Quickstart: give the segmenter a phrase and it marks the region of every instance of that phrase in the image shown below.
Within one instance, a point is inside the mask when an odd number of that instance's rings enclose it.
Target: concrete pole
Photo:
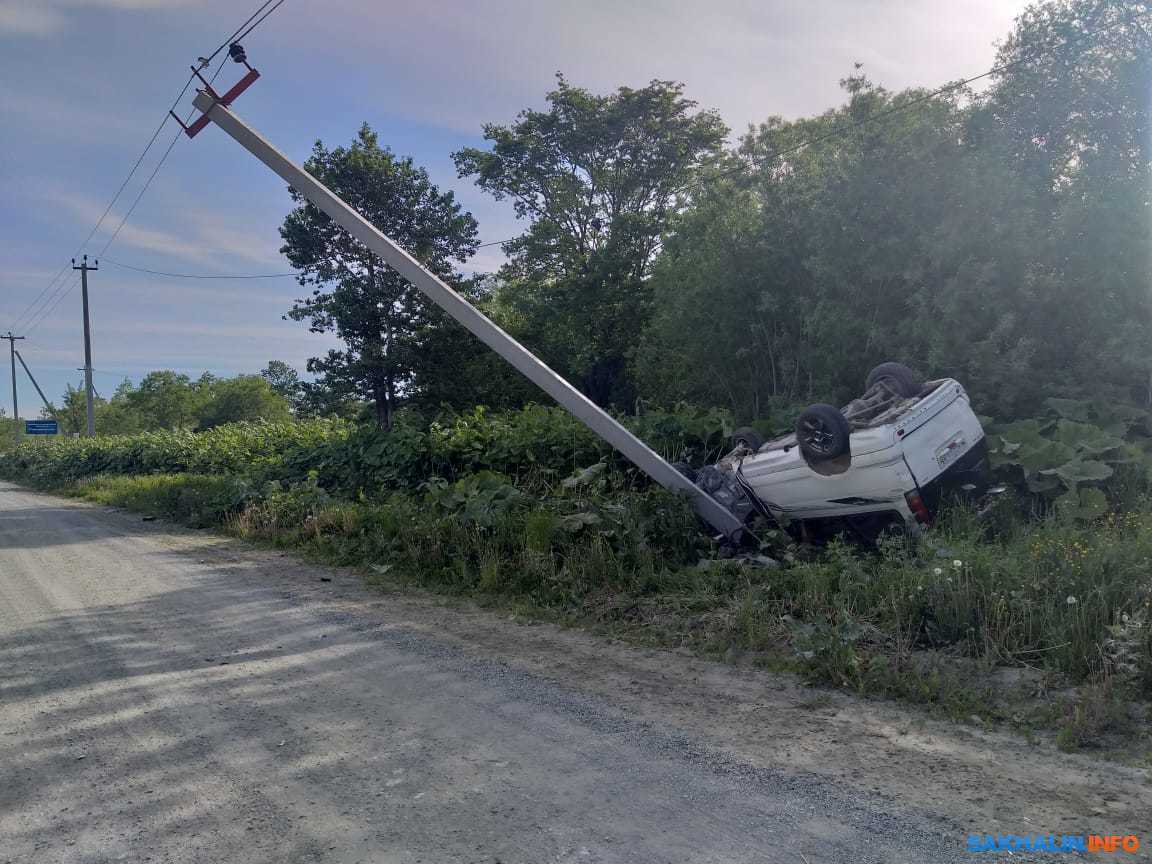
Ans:
[[[495,351],[592,430],[663,487],[689,495],[698,514],[723,535],[737,540],[745,531],[741,520],[691,481],[458,294],[309,173],[289,159],[240,118],[206,92],[200,91],[194,101],[195,107],[296,190],[408,280],[438,306]]]
[[[82,258],[82,262],[78,267],[73,258],[73,269],[81,271],[85,364],[84,368],[85,378],[87,426],[87,437],[95,437],[95,427],[92,356],[88,288],[87,275],[89,271],[98,270],[98,262],[94,261],[92,265],[88,264],[86,253]]]
[[[54,416],[54,411],[53,407],[36,380],[27,364],[19,351],[15,351],[15,356],[25,371],[41,399],[47,412]]]
[[[18,404],[18,393],[17,389],[15,341],[23,340],[26,337],[20,337],[14,336],[10,330],[7,335],[0,336],[0,337],[9,341],[10,345],[11,379],[13,411],[13,435],[16,442],[20,441],[20,422]]]

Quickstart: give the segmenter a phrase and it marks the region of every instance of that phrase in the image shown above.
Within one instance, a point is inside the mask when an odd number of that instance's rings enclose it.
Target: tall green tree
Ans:
[[[174,429],[195,427],[203,405],[206,400],[206,389],[214,379],[207,374],[195,383],[188,375],[170,370],[156,370],[145,375],[136,387],[122,385],[116,394],[129,408],[143,418],[146,428]]]
[[[972,268],[973,257],[1009,233],[1018,238],[1031,224],[1025,212],[1008,228],[987,217],[995,212],[1020,211],[1012,183],[1004,184],[995,167],[973,156],[963,137],[967,117],[959,93],[929,99],[920,90],[893,94],[856,75],[842,82],[848,97],[843,107],[795,122],[773,117],[743,138],[738,156],[712,176],[692,209],[674,222],[652,282],[658,301],[642,345],[640,366],[646,392],[664,400],[726,405],[742,417],[764,416],[773,404],[846,399],[858,391],[869,365],[898,358],[928,371],[944,368],[966,378],[960,366],[976,351],[1010,359],[1015,346],[997,328],[1007,318],[1000,288],[1018,278],[1025,264],[1019,254],[1001,256],[992,267]]]
[[[207,397],[199,412],[197,428],[204,429],[229,423],[258,421],[281,422],[291,419],[291,410],[288,400],[274,389],[266,379],[259,375],[241,375],[236,377],[214,381],[208,389]]]
[[[300,285],[313,288],[311,294],[297,301],[287,315],[295,320],[308,321],[312,332],[335,332],[345,346],[309,360],[308,367],[336,397],[368,399],[373,405],[377,423],[387,430],[400,399],[420,390],[422,373],[439,359],[423,349],[431,331],[444,325],[420,292],[293,189],[288,190],[297,206],[281,225],[282,251],[300,274]],[[410,158],[399,158],[379,143],[377,134],[365,123],[350,146],[328,149],[318,140],[305,168],[435,274],[452,284],[460,281],[453,262],[462,263],[476,250],[476,221],[456,203],[451,192],[441,192]]]
[[[696,110],[696,104],[683,96],[683,85],[657,80],[640,89],[624,87],[603,96],[572,85],[560,74],[556,88],[547,94],[548,110],[524,110],[509,127],[489,123],[483,130],[489,149],[466,148],[453,155],[461,177],[470,176],[497,200],[510,199],[518,217],[531,223],[525,234],[503,246],[510,260],[499,272],[503,284],[495,298],[505,322],[599,403],[631,407],[633,392],[628,367],[637,335],[649,314],[651,302],[648,278],[665,226],[704,166],[718,155],[728,130],[714,112]]]
[[[68,383],[60,406],[56,411],[56,415],[59,420],[62,432],[79,434],[86,430],[86,420],[85,395],[83,390]]]
[[[15,439],[16,422],[11,418],[7,417],[5,409],[0,408],[0,450],[8,448]]]
[[[858,74],[845,80],[846,104],[815,118],[769,120],[743,138],[735,165],[711,179],[691,210],[675,220],[652,279],[657,301],[639,354],[645,392],[662,400],[727,405],[743,417],[756,416],[777,402],[844,400],[858,392],[867,368],[889,358],[908,362],[930,376],[951,375],[965,381],[983,412],[1007,417],[1033,414],[1048,396],[1093,396],[1152,404],[1149,212],[1148,94],[1152,91],[1147,34],[1126,16],[1141,4],[1092,0],[1038,4],[1021,17],[1001,56],[1001,70],[992,88],[981,96],[958,89],[935,96],[919,91],[889,93]]]
[[[995,83],[981,111],[990,125],[1009,142],[1011,154],[1025,164],[1035,183],[1053,192],[1078,179],[1104,175],[1144,183],[1152,145],[1149,122],[1149,90],[1152,82],[1152,4],[1143,0],[1051,0],[1028,6],[998,51]]]
[[[301,397],[302,385],[298,372],[286,362],[279,360],[271,360],[259,374],[267,381],[272,390],[281,396],[295,409]]]
[[[1027,289],[1046,301],[1047,328],[1043,339],[1036,339],[1037,366],[1062,369],[1068,390],[1084,388],[1119,399],[1134,398],[1152,407],[1152,243],[1148,242],[1152,199],[1152,4],[1138,0],[1059,0],[1029,6],[1002,47],[997,60],[1002,69],[973,123],[1010,160],[1052,216]]]

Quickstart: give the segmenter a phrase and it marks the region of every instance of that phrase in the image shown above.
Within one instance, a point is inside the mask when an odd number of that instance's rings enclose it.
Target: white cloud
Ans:
[[[61,95],[76,86],[72,81],[52,81],[51,86],[32,92],[0,82],[0,112],[10,124],[19,122],[26,132],[49,135],[57,139],[88,144],[99,144],[135,133],[143,136],[150,125],[154,126],[157,118],[154,106],[144,107],[134,103],[118,105],[115,111]],[[0,6],[0,32],[3,31],[3,10]]]
[[[221,258],[227,261],[284,269],[283,261],[277,254],[273,235],[226,222],[219,211],[204,211],[180,202],[177,207],[166,203],[158,207],[178,223],[171,228],[145,227],[133,222],[140,210],[119,231],[112,249],[135,248],[196,263],[196,272],[213,272],[204,264]],[[50,205],[65,209],[82,225],[96,225],[105,207],[92,198],[63,189],[50,187],[40,191],[41,198]],[[99,249],[119,224],[124,211],[135,198],[136,187],[129,188],[116,207],[105,219],[100,232],[89,247]],[[149,222],[154,226],[156,220],[140,218],[140,222]],[[153,186],[148,195],[154,197],[158,194]]]
[[[189,0],[3,0],[0,4],[0,35],[45,37],[57,33],[66,28],[68,21],[67,7],[90,7],[124,11],[140,11],[171,8],[185,5]]]
[[[63,17],[55,10],[43,4],[33,4],[13,0],[13,2],[0,3],[0,35],[5,33],[21,36],[46,36],[59,30],[63,23]]]
[[[566,72],[574,84],[602,92],[622,84],[641,85],[654,78],[684,81],[689,95],[706,108],[716,108],[737,133],[771,115],[793,117],[820,111],[843,98],[836,84],[859,60],[878,83],[895,88],[939,84],[982,71],[992,65],[994,40],[1004,37],[1028,0],[971,0],[962,4],[916,0],[825,0],[815,4],[784,0],[630,0],[587,0],[578,4],[534,0],[478,0],[462,15],[459,0],[432,0],[393,8],[376,0],[328,0],[324,17],[295,14],[286,6],[276,26],[281,46],[316,59],[321,52],[340,65],[347,91],[363,94],[365,107],[379,103],[419,121],[476,134],[484,122],[509,122],[524,105],[540,105],[557,69]],[[388,38],[386,57],[378,52],[382,33]]]

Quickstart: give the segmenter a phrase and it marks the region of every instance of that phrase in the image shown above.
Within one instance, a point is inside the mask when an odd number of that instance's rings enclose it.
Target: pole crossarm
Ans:
[[[741,520],[700,488],[488,318],[309,173],[288,158],[214,96],[200,90],[193,103],[198,110],[326,214],[425,294],[428,298],[497,353],[664,488],[689,495],[698,514],[723,535],[736,540],[745,530]]]

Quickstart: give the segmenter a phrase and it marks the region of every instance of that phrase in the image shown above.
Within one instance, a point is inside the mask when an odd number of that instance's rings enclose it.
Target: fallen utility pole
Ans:
[[[204,115],[190,127],[185,127],[190,137],[201,128],[204,118],[216,124],[291,186],[414,285],[443,310],[501,356],[598,435],[663,487],[689,496],[698,514],[724,536],[736,540],[746,531],[741,520],[695,484],[483,314],[305,170],[294,163],[226,106],[238,94],[236,86],[221,98],[206,81],[193,102]]]
[[[14,336],[10,329],[7,335],[0,336],[0,337],[9,341],[10,345],[11,377],[13,412],[13,426],[14,430],[13,434],[16,441],[20,440],[20,422],[18,406],[18,400],[17,383],[15,359],[16,355],[15,346],[15,341],[20,341],[26,338],[22,336]]]
[[[43,392],[24,359],[18,350],[14,352],[16,358],[20,363],[44,404],[46,411],[51,415],[55,415],[55,410]]]
[[[87,427],[87,437],[95,437],[95,415],[94,410],[92,357],[88,289],[88,283],[87,278],[88,272],[98,270],[98,262],[94,260],[93,264],[89,265],[86,253],[82,258],[82,263],[78,267],[72,258],[73,270],[81,270],[85,363],[84,369],[85,377]]]

